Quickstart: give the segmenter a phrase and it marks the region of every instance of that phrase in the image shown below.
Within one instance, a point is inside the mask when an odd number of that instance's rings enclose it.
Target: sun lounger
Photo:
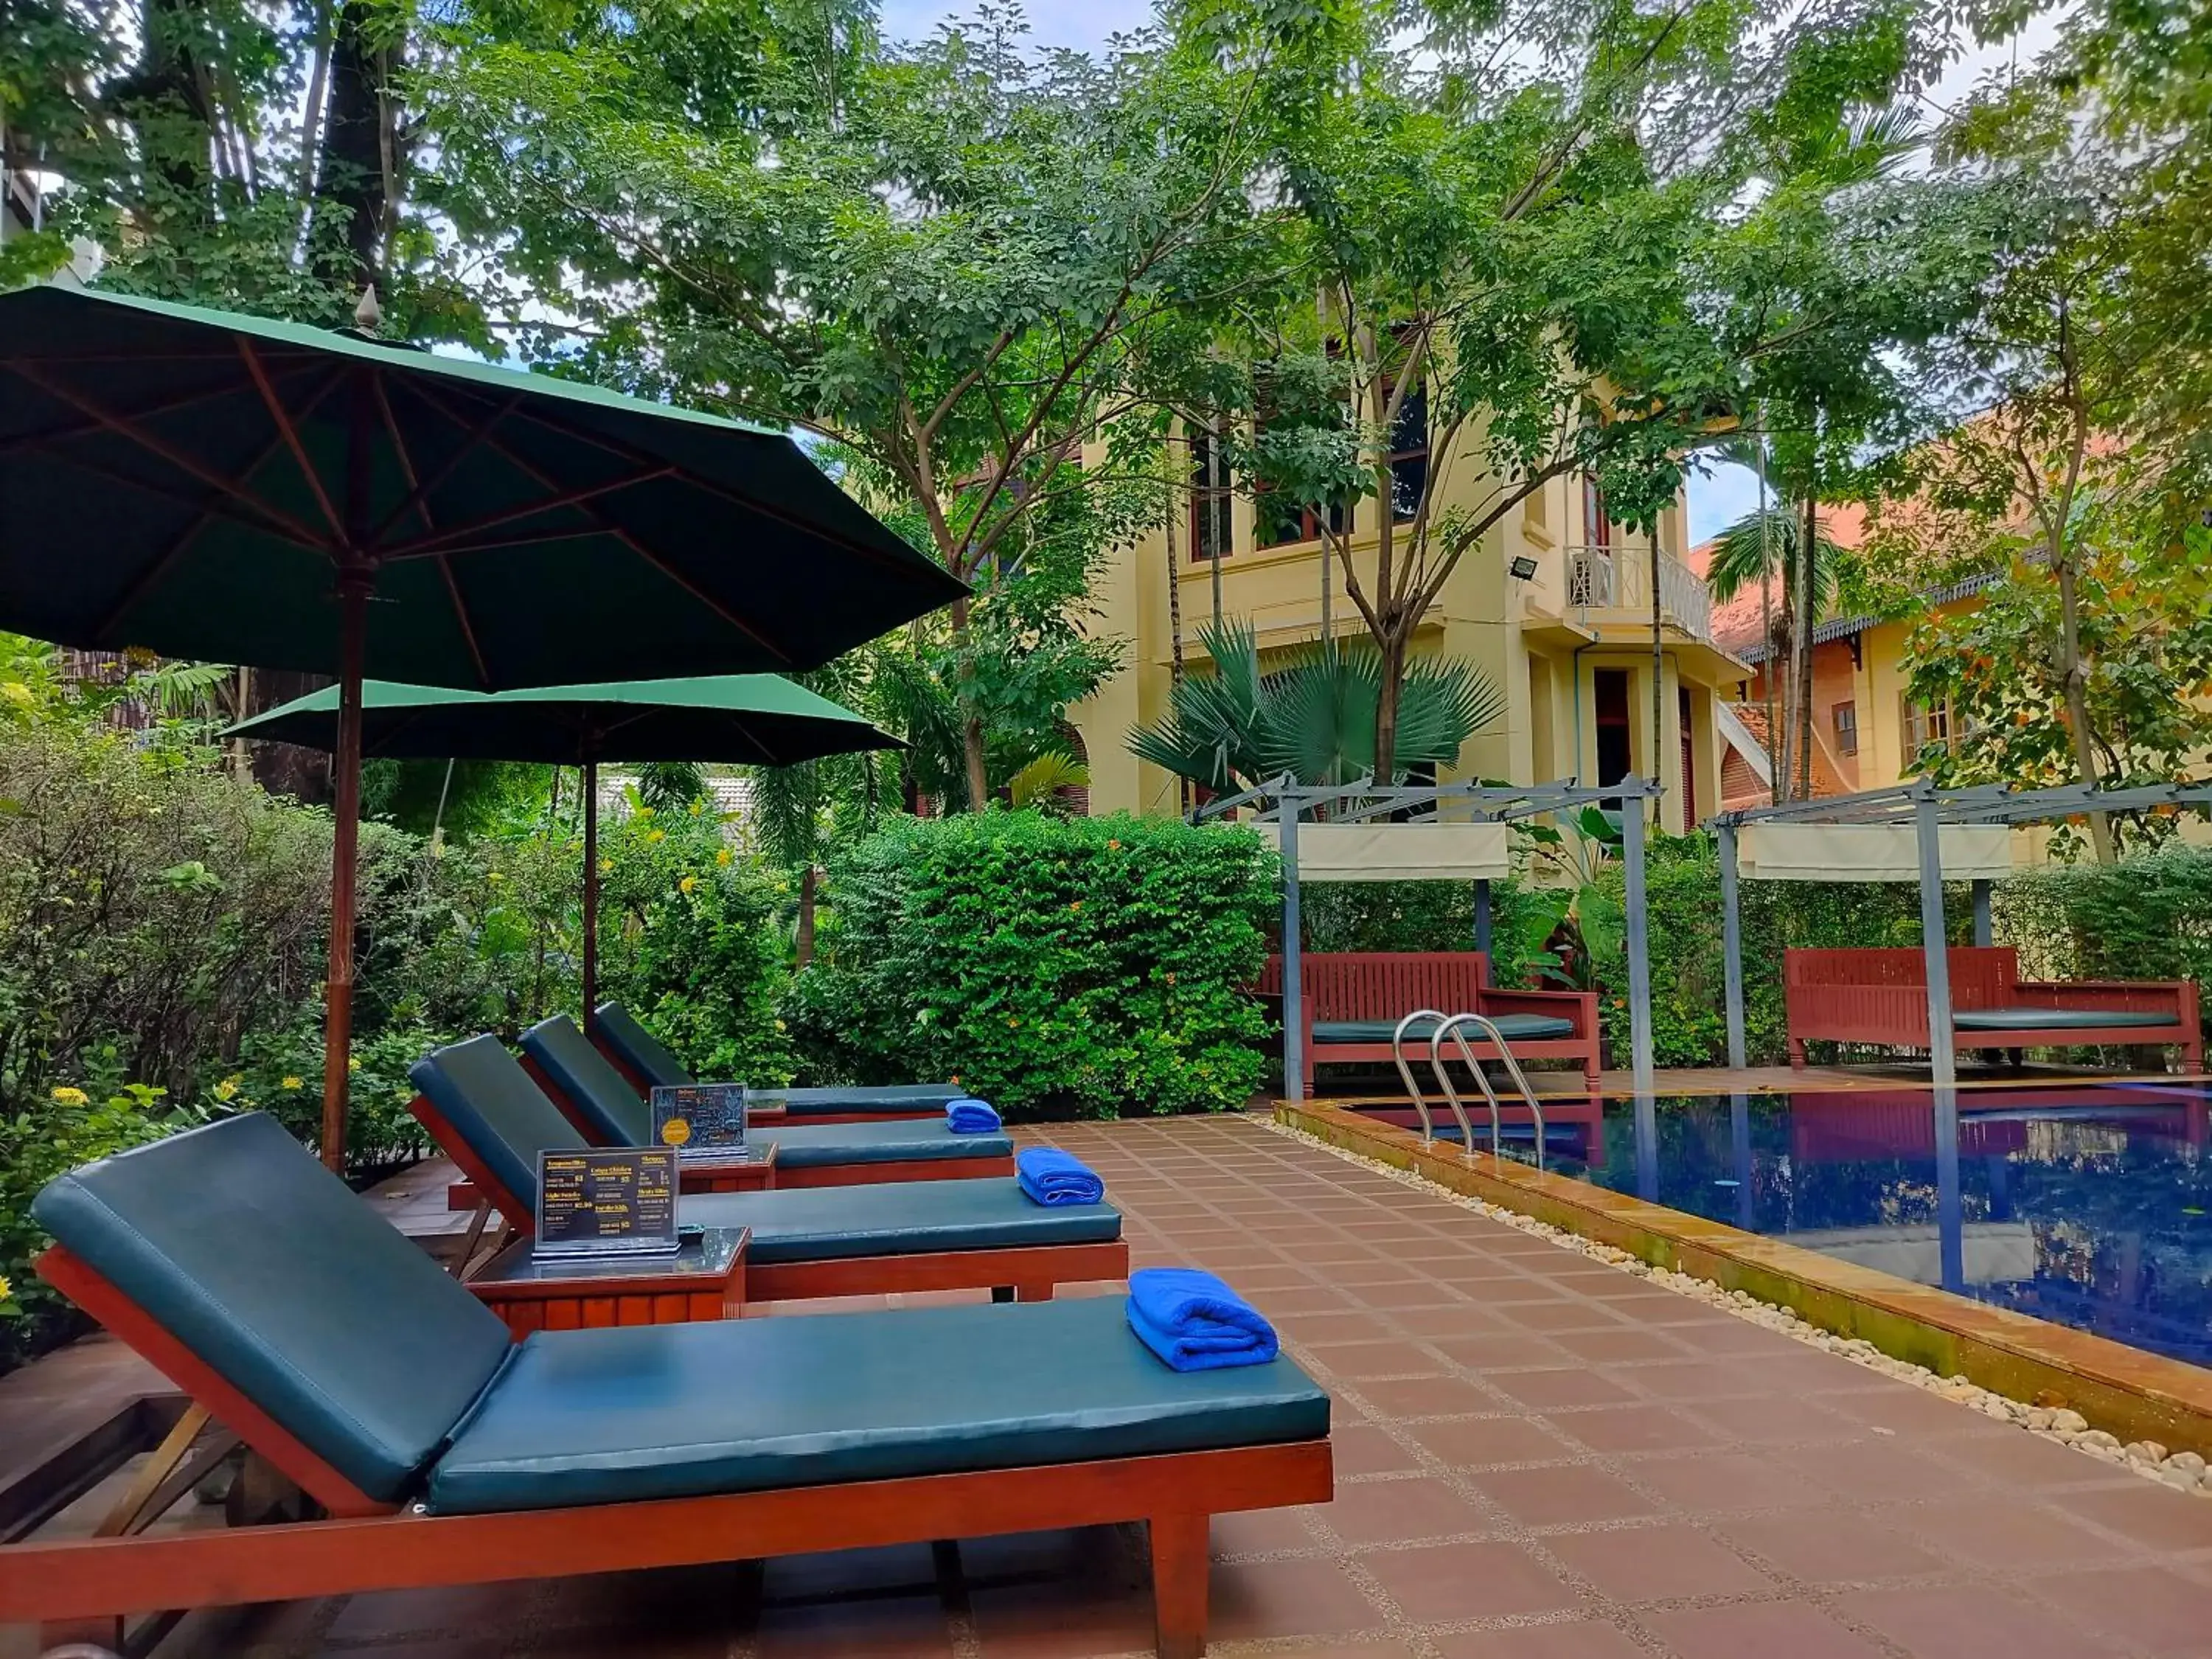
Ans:
[[[1107,1204],[1047,1208],[1024,1197],[1013,1179],[1002,1178],[684,1195],[678,1205],[681,1223],[714,1228],[750,1228],[744,1298],[748,1304],[778,1299],[987,1287],[1028,1300],[1048,1297],[1056,1284],[1126,1278],[1128,1262],[1118,1212]],[[496,1040],[487,1036],[442,1048],[415,1067],[415,1115],[489,1202],[520,1231],[528,1231],[535,1216],[538,1152],[580,1148],[586,1141]]]
[[[1326,1501],[1331,1494],[1328,1397],[1291,1361],[1187,1375],[1161,1365],[1127,1328],[1120,1297],[537,1334],[514,1347],[501,1323],[264,1116],[226,1120],[82,1168],[49,1184],[33,1212],[56,1240],[39,1270],[313,1499],[329,1518],[259,1526],[0,1546],[0,1624],[40,1622],[52,1640],[118,1614],[711,1562],[1017,1531],[1149,1522],[1159,1654],[1185,1659],[1204,1649],[1210,1514]]]
[[[748,1139],[776,1148],[773,1185],[779,1188],[970,1178],[1013,1174],[1013,1144],[1004,1133],[954,1134],[940,1105],[933,1119],[795,1124],[774,1117],[748,1131]],[[647,1108],[616,1067],[568,1016],[555,1016],[526,1030],[520,1040],[527,1070],[571,1122],[594,1145],[649,1145],[651,1126]],[[708,1190],[711,1176],[695,1185],[687,1171],[687,1190]]]
[[[837,1085],[762,1090],[759,1096],[764,1102],[780,1103],[788,1119],[805,1119],[810,1124],[941,1117],[945,1107],[967,1092],[956,1084],[945,1083],[879,1085]],[[647,1029],[617,1002],[606,1001],[596,1008],[592,1041],[641,1095],[653,1085],[687,1083],[697,1080]]]

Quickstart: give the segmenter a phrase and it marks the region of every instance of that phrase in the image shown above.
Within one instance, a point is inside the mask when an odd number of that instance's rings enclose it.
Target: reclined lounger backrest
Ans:
[[[438,1049],[410,1068],[410,1079],[482,1162],[490,1175],[529,1212],[535,1210],[538,1194],[538,1155],[541,1152],[582,1149],[587,1143],[495,1037],[489,1033]]]
[[[600,1037],[611,1048],[622,1061],[643,1079],[647,1085],[672,1086],[697,1081],[675,1056],[620,1004],[611,1000],[599,1005],[594,1012]]]
[[[609,1146],[641,1146],[650,1143],[651,1117],[644,1102],[615,1066],[567,1015],[556,1015],[523,1032],[520,1043],[524,1050],[592,1125],[599,1138]]]
[[[327,1170],[271,1118],[258,1114],[228,1119],[88,1164],[49,1182],[31,1206],[37,1223],[287,1432],[372,1499],[398,1502],[435,1455],[507,1357],[511,1339],[501,1321]]]

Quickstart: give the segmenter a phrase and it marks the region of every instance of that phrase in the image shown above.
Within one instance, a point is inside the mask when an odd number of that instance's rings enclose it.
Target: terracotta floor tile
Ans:
[[[1680,1597],[1752,1594],[1773,1589],[1771,1580],[1727,1549],[1688,1525],[1668,1524],[1546,1537],[1543,1547],[1607,1597],[1631,1603]]]
[[[1473,1382],[1456,1376],[1439,1376],[1395,1380],[1370,1380],[1352,1384],[1376,1415],[1390,1418],[1432,1417],[1463,1415],[1498,1410],[1500,1403]]]
[[[1518,1544],[1494,1541],[1416,1547],[1367,1553],[1358,1559],[1413,1622],[1419,1624],[1574,1610],[1580,1603],[1574,1589]]]
[[[1692,1404],[1765,1392],[1771,1387],[1755,1360],[1700,1360],[1617,1367],[1607,1373],[1642,1393],[1670,1401]],[[1648,1333],[1629,1333],[1651,1341]],[[1562,1346],[1572,1346],[1570,1339],[1561,1337]],[[1594,1359],[1607,1356],[1589,1355]]]
[[[1501,1417],[1498,1418],[1453,1419],[1407,1425],[1407,1430],[1418,1442],[1446,1463],[1462,1467],[1552,1461],[1571,1455],[1571,1450],[1533,1419]]]
[[[1468,1480],[1519,1522],[1535,1527],[1604,1522],[1636,1518],[1653,1514],[1657,1506],[1613,1475],[1591,1466],[1556,1465],[1523,1469],[1495,1469],[1468,1474]]]
[[[1453,1364],[1479,1371],[1527,1367],[1557,1366],[1571,1359],[1566,1351],[1549,1340],[1532,1334],[1516,1332],[1458,1339],[1441,1339],[1434,1342],[1437,1351]]]
[[[1366,1312],[1348,1310],[1275,1315],[1271,1309],[1268,1297],[1264,1291],[1253,1298],[1256,1305],[1279,1326],[1282,1333],[1307,1346],[1352,1342],[1394,1340],[1394,1332],[1380,1317]]]
[[[2212,1548],[2212,1502],[2177,1492],[2137,1478],[2129,1478],[2124,1485],[2105,1490],[2070,1493],[2061,1501],[2066,1512],[2089,1520],[2153,1549],[2176,1550]]]
[[[1917,1659],[2090,1659],[2098,1648],[2076,1626],[2028,1602],[2027,1598],[2008,1588],[1976,1584],[1850,1592],[1835,1602],[1839,1612],[1881,1632]]]
[[[2033,1434],[2014,1433],[1985,1437],[1946,1438],[1936,1455],[1943,1462],[1961,1466],[1986,1479],[2008,1485],[2036,1489],[2085,1485],[2135,1483],[2137,1478],[2065,1446]]]
[[[1553,1302],[1500,1304],[1497,1310],[1502,1320],[1531,1331],[1551,1332],[1617,1328],[1622,1324],[1621,1317],[1606,1304],[1580,1297]]]
[[[1672,1450],[1714,1442],[1718,1437],[1685,1414],[1661,1406],[1633,1405],[1546,1413],[1552,1429],[1599,1452],[1612,1453]]]
[[[1467,1302],[1459,1301],[1443,1305],[1394,1309],[1388,1316],[1391,1323],[1403,1334],[1426,1340],[1457,1339],[1477,1334],[1494,1333],[1502,1328],[1496,1316]]]
[[[952,1653],[951,1637],[939,1598],[931,1595],[890,1598],[845,1597],[796,1606],[763,1607],[755,1640],[755,1651],[763,1659],[939,1659]],[[1089,1653],[1099,1650],[1082,1646],[1052,1650],[1056,1654]],[[1040,1587],[1039,1595],[1050,1595],[1056,1586]]]
[[[1717,1513],[1804,1506],[1828,1503],[1830,1495],[1799,1474],[1766,1457],[1723,1452],[1708,1452],[1685,1456],[1638,1459],[1633,1468],[1633,1480],[1665,1503],[1692,1513]]]
[[[1870,1501],[1919,1497],[1929,1492],[1928,1462],[1912,1448],[1885,1438],[1848,1444],[1778,1450],[1773,1455],[1783,1467],[1795,1469],[1828,1492],[1846,1498]]]
[[[1560,1347],[1580,1359],[1597,1363],[1681,1359],[1686,1351],[1671,1336],[1655,1331],[1622,1328],[1579,1332],[1562,1332],[1551,1339]]]
[[[1638,1619],[1685,1659],[1880,1659],[1881,1650],[1810,1605],[1800,1601],[1743,1604],[1709,1609],[1640,1615]]]
[[[1949,1568],[1945,1559],[1895,1525],[1868,1520],[1849,1511],[1824,1509],[1720,1522],[1717,1530],[1784,1572],[1811,1583],[1858,1583],[1941,1572]]]
[[[1886,1387],[1838,1396],[1833,1402],[1835,1409],[1867,1424],[1919,1435],[1942,1436],[1977,1432],[2002,1434],[2008,1431],[1959,1403],[1941,1397],[1917,1387],[1885,1380]]]
[[[1492,1380],[1491,1386],[1533,1408],[1607,1405],[1634,1401],[1636,1395],[1594,1370],[1581,1367],[1501,1373]]]
[[[1478,1534],[1492,1530],[1480,1510],[1442,1480],[1430,1476],[1403,1480],[1386,1480],[1339,1485],[1333,1501],[1314,1511],[1347,1543],[1355,1546]]]
[[[2134,1570],[2039,1576],[2032,1585],[2034,1595],[2057,1607],[2087,1630],[2130,1641],[2158,1654],[2202,1653],[2212,1642],[2212,1588],[2154,1566]]]
[[[1401,1281],[1371,1284],[1358,1286],[1359,1299],[1368,1307],[1384,1310],[1404,1310],[1464,1309],[1470,1306],[1455,1290],[1438,1281],[1423,1276]]]
[[[1333,1424],[1331,1435],[1335,1473],[1340,1476],[1393,1472],[1420,1467],[1418,1457],[1382,1430],[1360,1423]]]
[[[1211,1524],[1211,1553],[1215,1557],[1317,1550],[1318,1546],[1308,1516],[1321,1513],[1327,1505],[1297,1508],[1237,1511],[1213,1516]],[[1340,1481],[1337,1489],[1340,1493],[1347,1489]]]
[[[1611,1626],[1577,1620],[1492,1631],[1452,1633],[1439,1632],[1431,1638],[1442,1659],[1646,1659],[1647,1650]]]
[[[2032,1504],[1990,1495],[1927,1504],[1897,1504],[1875,1513],[1911,1532],[1937,1552],[1972,1565],[2014,1571],[2062,1567],[2111,1559],[2127,1551],[2082,1526]],[[2203,1502],[2174,1493],[2169,1494],[2183,1504]]]
[[[1212,1572],[1210,1636],[1214,1641],[1229,1642],[1303,1636],[1330,1636],[1382,1628],[1384,1618],[1335,1560],[1293,1560],[1215,1564]]]
[[[1353,1382],[1366,1378],[1439,1374],[1443,1368],[1436,1358],[1414,1343],[1392,1340],[1309,1346],[1313,1360],[1333,1376]]]
[[[1784,1396],[1759,1395],[1714,1402],[1710,1407],[1692,1411],[1692,1414],[1723,1435],[1744,1441],[1798,1443],[1828,1442],[1860,1443],[1867,1435],[1864,1426],[1829,1410],[1814,1401]]]
[[[1647,1324],[1665,1328],[1666,1334],[1697,1352],[1707,1355],[1742,1354],[1778,1357],[1801,1350],[1795,1340],[1730,1316],[1715,1313],[1687,1297],[1669,1292],[1637,1297],[1632,1309]]]

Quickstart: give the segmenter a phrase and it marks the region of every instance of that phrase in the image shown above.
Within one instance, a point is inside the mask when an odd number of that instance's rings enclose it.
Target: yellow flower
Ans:
[[[12,1299],[13,1293],[12,1284],[4,1275],[0,1275],[0,1304]]]
[[[703,799],[692,800],[689,809],[690,815],[696,817],[703,813],[705,804]]]
[[[222,1079],[214,1085],[212,1092],[218,1100],[227,1103],[235,1097],[238,1092],[240,1079],[234,1075]]]
[[[718,849],[716,855],[716,862],[718,866],[726,867],[731,865],[733,860],[733,854],[727,847]]]
[[[51,1097],[58,1103],[79,1106],[88,1104],[89,1098],[83,1090],[72,1086],[64,1085],[52,1089]]]
[[[665,832],[657,828],[648,831],[644,838],[647,844],[655,844],[665,840]]]
[[[502,882],[507,878],[501,872],[495,869],[487,872],[486,878],[489,883],[495,884]]]
[[[349,1073],[357,1073],[360,1069],[362,1062],[360,1057],[356,1055],[350,1055],[348,1060],[348,1069]]]
[[[1010,1029],[1017,1029],[1020,1024],[1018,1018],[1010,1017],[1006,1022]]]
[[[604,876],[612,873],[615,867],[614,863],[611,859],[601,859],[599,866],[599,872],[600,875]]]
[[[697,877],[687,874],[678,882],[679,890],[687,895],[694,891],[697,884]]]
[[[1109,839],[1107,844],[1109,850],[1119,851],[1123,844],[1117,839]]]
[[[1071,912],[1079,912],[1083,907],[1080,899],[1071,902],[1068,908]]]
[[[784,1032],[787,1030],[787,1022],[780,1018],[774,1021],[775,1029],[779,1032]]]
[[[654,809],[641,805],[637,809],[635,816],[641,819],[651,819],[654,815]]]
[[[288,1074],[282,1080],[282,1086],[288,1091],[296,1091],[303,1087],[303,1079],[299,1076]]]

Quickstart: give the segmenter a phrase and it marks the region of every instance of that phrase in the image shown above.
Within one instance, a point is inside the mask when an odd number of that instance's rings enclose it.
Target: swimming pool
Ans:
[[[1777,1096],[1663,1097],[1639,1114],[1630,1100],[1547,1102],[1547,1169],[1837,1257],[2196,1363],[2212,1364],[2212,1164],[2207,1131],[2212,1092],[2189,1085],[1960,1090],[1955,1161],[1938,1159],[1934,1096],[1926,1089]],[[1532,1161],[1534,1136],[1524,1120],[1506,1128],[1509,1154]],[[1370,1110],[1411,1127],[1410,1110]]]

